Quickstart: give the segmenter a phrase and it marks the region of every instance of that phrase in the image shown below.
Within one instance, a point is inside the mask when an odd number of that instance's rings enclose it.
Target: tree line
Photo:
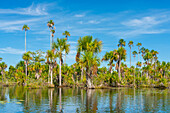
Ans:
[[[30,28],[26,25],[21,29],[25,31],[25,52],[22,57],[23,60],[19,62],[16,66],[9,66],[9,70],[5,71],[8,65],[3,62],[0,63],[0,79],[4,82],[15,82],[22,85],[34,86],[35,87],[42,85],[51,84],[51,86],[74,85],[82,85],[91,88],[106,86],[155,86],[164,86],[168,87],[170,72],[170,62],[160,61],[158,59],[158,52],[154,50],[150,50],[146,48],[142,47],[142,43],[137,43],[138,51],[131,51],[134,46],[134,42],[130,40],[127,44],[124,39],[120,39],[118,43],[118,48],[106,53],[102,58],[99,58],[98,55],[102,50],[102,45],[103,45],[101,40],[95,39],[91,36],[80,37],[77,43],[77,53],[75,56],[75,63],[69,66],[67,65],[66,60],[66,56],[70,50],[70,45],[67,41],[69,36],[71,36],[69,32],[65,31],[63,34],[66,38],[57,38],[56,43],[54,40],[55,29],[53,20],[49,20],[47,24],[50,32],[50,49],[46,53],[39,50],[33,52],[31,51],[26,52],[26,33]],[[128,67],[126,63],[127,58],[126,43],[130,49],[130,66]],[[100,67],[101,62],[108,62],[108,66]],[[131,64],[132,55],[134,60],[135,65],[133,67]],[[135,60],[138,55],[138,61]],[[0,61],[2,61],[1,57]]]

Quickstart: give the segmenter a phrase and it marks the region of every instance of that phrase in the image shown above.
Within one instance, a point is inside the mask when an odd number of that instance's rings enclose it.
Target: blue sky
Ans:
[[[124,38],[127,44],[130,40],[134,41],[135,45],[139,42],[141,42],[143,47],[150,49],[153,49],[159,52],[159,61],[170,61],[170,43],[170,9],[169,7],[170,1],[166,0],[123,0],[33,0],[2,0],[0,6],[0,55],[3,59],[8,65],[15,65],[22,59],[22,55],[24,51],[24,31],[22,31],[22,27],[25,23],[31,28],[27,33],[27,50],[34,51],[40,49],[45,52],[50,48],[49,31],[47,26],[47,22],[51,19],[55,22],[56,31],[55,36],[55,42],[57,37],[62,38],[62,33],[66,30],[70,31],[71,36],[68,40],[71,45],[71,50],[67,58],[67,63],[71,64],[75,62],[76,49],[77,41],[80,37],[88,35],[92,35],[93,37],[103,41],[103,47],[102,52],[98,55],[102,57],[106,51],[110,51],[117,48],[117,43],[120,38]],[[126,62],[129,66],[129,48],[130,47],[126,46],[127,52],[127,60]],[[137,47],[135,46],[131,49],[137,51]],[[101,64],[106,66],[106,62]]]

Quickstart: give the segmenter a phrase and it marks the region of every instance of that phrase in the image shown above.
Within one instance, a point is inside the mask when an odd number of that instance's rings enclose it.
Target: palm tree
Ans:
[[[138,53],[135,51],[133,51],[132,54],[133,54],[135,67],[136,68],[135,58]],[[134,73],[134,86],[135,84],[135,71]],[[136,70],[135,68],[134,70]]]
[[[95,69],[95,65],[96,65],[98,60],[96,59],[98,59],[96,55],[97,55],[97,53],[101,52],[102,42],[103,41],[99,41],[96,39],[94,39],[94,41],[92,36],[86,36],[82,38],[80,36],[80,39],[78,41],[78,46],[77,50],[76,61],[79,62],[80,60],[80,54],[82,57],[82,59],[86,69],[86,85],[88,88],[92,88],[93,84],[92,86],[92,76],[91,76],[93,71],[91,70],[94,69]]]
[[[132,52],[134,59],[134,63],[136,66],[135,59],[135,58],[138,53],[135,51]]]
[[[130,68],[131,66],[131,47],[134,46],[133,43],[133,41],[129,41],[128,46],[129,44],[130,50]]]
[[[114,66],[113,61],[117,61],[118,59],[118,57],[115,53],[115,49],[114,51],[106,52],[107,53],[103,56],[102,61],[108,61],[109,59],[109,65],[108,63],[109,67],[110,65],[109,72],[112,73],[112,67]]]
[[[49,27],[50,31],[50,49],[52,49],[52,45],[53,41],[52,43],[55,31],[54,29],[55,29],[53,20],[51,20],[47,22],[47,26]],[[51,38],[52,35],[52,39]],[[52,34],[51,33],[52,31]]]
[[[120,71],[121,63],[122,60],[126,61],[126,51],[123,47],[119,47],[121,48],[118,48],[117,52],[118,58],[118,63],[117,61],[118,69],[118,73],[119,79],[121,82],[121,75]]]
[[[69,35],[70,36],[71,36],[69,32],[67,31],[66,31],[62,34],[65,35],[65,39],[67,40]]]
[[[60,61],[59,59],[60,64],[59,71],[60,69],[59,74],[59,86],[61,86],[61,65],[63,64],[62,53],[65,49],[65,51],[69,51],[69,46],[71,45],[67,44],[67,43],[65,39],[63,38],[61,39],[57,38],[57,42],[55,43],[56,42],[53,43],[54,49],[56,49],[58,52],[59,57]],[[66,49],[67,49],[68,50],[66,50]]]
[[[154,65],[155,75],[156,77],[156,70],[157,72],[156,67],[157,58],[158,60],[157,54],[159,54],[157,51],[151,50],[151,53],[154,59]]]
[[[6,72],[4,72],[7,67],[7,63],[6,65],[5,62],[1,62],[3,63],[0,63],[0,71],[2,75],[2,80],[3,82],[4,73]]]
[[[25,54],[26,52],[26,31],[30,29],[27,25],[24,24],[22,28],[22,30],[25,30]]]
[[[140,58],[139,53],[140,55],[140,46],[142,46],[142,43],[137,43],[136,47],[137,46],[138,46],[138,63],[140,59],[139,58]]]
[[[147,66],[148,68],[149,66],[149,61],[152,57],[152,54],[149,52],[148,51],[150,50],[146,49],[145,52],[146,52],[144,57],[143,57],[146,62]],[[147,79],[149,76],[149,69],[147,73]]]
[[[2,58],[0,56],[0,61],[2,61]]]
[[[120,39],[118,45],[118,47],[125,47],[126,43],[124,40],[125,39]]]
[[[48,62],[50,69],[49,67],[51,79],[51,86],[53,83],[53,69],[57,64],[56,60],[54,60],[58,57],[58,53],[56,52],[55,54],[54,50],[55,49],[52,50],[48,50],[46,56],[47,60],[47,64]]]
[[[137,65],[136,63],[137,67],[141,67],[142,66],[141,62],[137,62]],[[138,73],[138,77],[139,79],[139,75]]]
[[[69,46],[70,48],[70,44],[67,44],[67,41],[65,41],[64,46],[65,54],[65,58],[64,62],[65,62],[64,64],[66,65],[66,55],[69,53],[70,49]]]
[[[143,57],[145,53],[145,48],[143,46],[140,50],[140,51],[142,54],[142,66],[143,64]]]
[[[32,58],[29,52],[25,53],[24,53],[22,57],[25,61],[25,69],[26,79],[27,81],[27,71],[28,61],[31,60],[32,60]]]

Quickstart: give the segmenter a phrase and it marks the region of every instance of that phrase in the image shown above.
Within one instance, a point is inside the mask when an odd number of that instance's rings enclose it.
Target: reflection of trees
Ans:
[[[160,110],[164,111],[168,110],[167,104],[168,105],[169,105],[168,101],[169,97],[168,89],[164,90],[152,89],[146,88],[148,89],[144,89],[122,88],[118,88],[107,90],[109,89],[88,89],[86,90],[78,88],[65,88],[37,89],[27,89],[23,87],[14,86],[16,87],[12,87],[6,88],[7,87],[0,88],[0,101],[13,101],[22,102],[21,106],[23,106],[23,112],[32,112],[36,110],[40,111],[51,112],[53,113],[58,112],[62,112],[62,111],[64,107],[67,111],[67,106],[66,104],[72,105],[73,107],[77,106],[79,107],[76,107],[74,112],[85,112],[89,113],[94,112],[103,112],[100,110],[106,110],[112,112],[125,112],[125,108],[130,108],[134,110],[134,112],[141,112],[139,111],[148,112],[156,112]],[[49,104],[47,109],[41,106]],[[107,104],[105,108],[103,105],[103,103]],[[7,98],[8,94],[10,99]],[[24,100],[22,101],[19,100]],[[107,111],[102,111],[105,112]]]
[[[87,89],[86,92],[86,112],[88,113],[92,113],[90,112],[96,113],[98,109],[97,106],[98,102],[97,104],[97,94],[95,90],[93,89]]]
[[[116,107],[114,110],[114,112],[119,112],[124,113],[125,112],[123,107],[122,106],[124,103],[124,93],[123,89],[117,89],[117,94]]]
[[[5,95],[5,88],[4,87],[0,87],[0,101],[5,101],[6,100]]]

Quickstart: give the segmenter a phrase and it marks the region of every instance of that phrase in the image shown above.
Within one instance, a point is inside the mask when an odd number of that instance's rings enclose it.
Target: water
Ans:
[[[122,113],[127,112],[131,113],[146,112],[170,112],[170,93],[168,89],[163,90],[155,89],[147,89],[149,88],[143,89],[124,88],[104,89],[98,89],[86,90],[78,88],[74,88],[44,89],[26,89],[22,87],[17,86],[13,87],[1,87],[0,85],[0,113],[6,112],[7,113],[20,113],[24,112],[29,113],[29,112],[44,113],[49,112],[56,113],[54,112],[73,113],[92,113],[99,112],[97,113],[110,112],[118,112]]]

